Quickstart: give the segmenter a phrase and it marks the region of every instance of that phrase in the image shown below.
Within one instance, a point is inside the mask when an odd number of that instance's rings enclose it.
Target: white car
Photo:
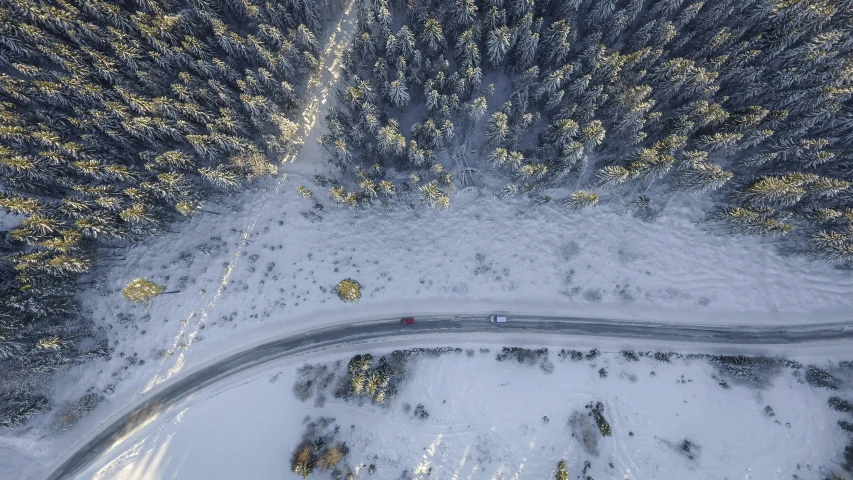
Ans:
[[[505,316],[501,316],[493,315],[488,318],[490,318],[490,322],[495,323],[506,323],[507,321],[507,317]]]

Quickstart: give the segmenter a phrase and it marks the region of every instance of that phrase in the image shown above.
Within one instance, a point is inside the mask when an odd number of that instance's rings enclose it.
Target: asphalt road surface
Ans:
[[[477,333],[505,334],[510,335],[514,333],[655,340],[667,342],[765,346],[816,342],[830,340],[853,340],[853,322],[782,326],[723,326],[659,323],[571,317],[556,317],[503,314],[511,318],[507,323],[491,324],[486,315],[470,315],[417,317],[413,325],[401,325],[399,318],[379,319],[369,322],[333,326],[274,340],[243,351],[184,377],[147,398],[129,412],[116,420],[70,456],[48,476],[48,480],[71,479],[91,462],[109,450],[131,432],[159,413],[190,395],[222,379],[266,362],[312,351],[368,340],[386,340],[395,337],[443,334],[447,335]]]

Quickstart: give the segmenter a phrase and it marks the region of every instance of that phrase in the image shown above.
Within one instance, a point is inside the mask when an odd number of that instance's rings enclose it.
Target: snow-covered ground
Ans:
[[[278,177],[259,182],[250,190],[204,205],[205,212],[173,228],[177,233],[132,246],[83,298],[84,308],[115,350],[111,360],[90,363],[62,375],[56,382],[51,396],[58,407],[89,392],[111,392],[89,419],[62,435],[47,433],[54,412],[0,438],[0,470],[23,473],[72,449],[104,419],[136,401],[148,391],[211,360],[265,339],[331,324],[398,315],[462,312],[519,311],[667,321],[740,324],[821,322],[848,318],[853,304],[853,275],[801,257],[782,257],[771,242],[760,238],[721,236],[707,230],[699,199],[679,196],[656,223],[644,223],[625,213],[619,201],[573,214],[549,206],[533,207],[527,198],[501,203],[486,190],[458,192],[449,211],[442,212],[399,204],[394,211],[354,211],[335,207],[322,189],[309,182],[314,173],[332,174],[316,139],[325,131],[321,124],[331,102],[340,69],[340,54],[351,39],[355,11],[347,8],[341,21],[331,26],[325,40],[323,71],[312,83],[301,121],[306,145],[296,158],[284,158]],[[150,308],[126,304],[119,290],[136,277],[145,277],[167,288]],[[331,291],[337,282],[351,276],[365,287],[359,304],[343,304]],[[295,192],[298,184],[312,189],[323,211]],[[632,389],[644,385],[607,379],[605,384]],[[541,460],[541,469],[556,462],[556,457]],[[298,435],[292,425],[286,435]]]
[[[337,374],[345,376],[347,360],[357,351],[350,347],[306,359],[290,360],[267,366],[201,392],[162,415],[77,477],[107,480],[252,478],[257,479],[299,478],[288,471],[291,454],[301,440],[306,418],[332,417],[341,430],[336,439],[352,449],[343,464],[365,477],[370,463],[378,468],[371,478],[495,479],[552,478],[558,461],[566,460],[571,478],[580,475],[585,461],[592,463],[586,474],[596,479],[819,479],[846,444],[835,422],[843,416],[826,406],[832,392],[802,383],[788,367],[768,376],[768,386],[757,388],[733,382],[704,359],[662,361],[646,358],[631,362],[613,350],[590,361],[559,357],[560,346],[552,346],[548,356],[554,371],[546,373],[538,361],[531,365],[494,359],[502,345],[484,338],[477,344],[459,345],[463,351],[434,358],[422,355],[411,361],[397,398],[384,407],[333,398],[331,386],[325,392],[329,398],[320,409],[313,404],[315,396],[302,403],[292,393],[298,369],[306,360],[313,364],[342,361]],[[581,431],[568,422],[575,411],[588,419],[586,405],[601,401],[614,435],[603,438],[593,426],[597,454],[583,446]],[[409,408],[421,404],[429,414],[428,419],[417,419]],[[580,340],[572,347],[585,349],[593,344]],[[687,439],[692,445],[687,452],[681,449]],[[373,351],[375,359],[388,351]],[[606,342],[601,348],[619,348]],[[719,386],[727,379],[730,389]],[[802,362],[817,361],[811,355]]]

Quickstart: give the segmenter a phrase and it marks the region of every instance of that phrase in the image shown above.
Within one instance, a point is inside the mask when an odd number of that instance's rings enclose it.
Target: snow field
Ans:
[[[799,383],[788,368],[771,378],[771,386],[763,390],[735,384],[721,389],[719,372],[705,360],[675,360],[666,364],[646,357],[632,363],[613,351],[591,360],[560,359],[557,349],[549,349],[554,372],[547,374],[537,365],[520,364],[514,359],[495,361],[499,348],[488,342],[462,346],[463,353],[446,353],[437,358],[419,356],[410,362],[408,378],[399,386],[399,396],[385,407],[328,397],[323,408],[314,407],[313,397],[302,404],[292,394],[297,368],[305,363],[343,362],[338,374],[344,374],[350,356],[338,351],[317,357],[279,362],[207,389],[161,416],[77,478],[128,480],[144,479],[299,478],[289,472],[289,456],[301,440],[305,418],[334,417],[341,431],[336,440],[345,441],[351,450],[345,462],[362,478],[369,464],[378,468],[371,478],[510,479],[552,479],[558,459],[566,460],[571,478],[580,475],[586,460],[592,465],[586,474],[594,478],[643,479],[793,479],[816,479],[844,447],[846,439],[834,423],[842,416],[827,407],[828,396],[840,394]],[[602,437],[595,431],[598,454],[588,453],[568,422],[574,412],[588,413],[585,405],[602,401],[605,415],[612,427],[613,437]],[[422,403],[430,415],[425,421],[414,417],[410,410]],[[686,439],[692,442],[691,459],[680,447]],[[769,404],[775,416],[763,412]],[[375,361],[384,352],[373,351]]]

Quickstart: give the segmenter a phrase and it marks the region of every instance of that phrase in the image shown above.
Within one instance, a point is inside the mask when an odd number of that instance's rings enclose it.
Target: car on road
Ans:
[[[490,318],[490,322],[495,323],[503,323],[507,322],[507,317],[505,316],[501,316],[493,315],[488,318]]]
[[[400,323],[403,324],[409,325],[414,323],[414,318],[412,317],[404,317],[406,318],[401,318]]]

